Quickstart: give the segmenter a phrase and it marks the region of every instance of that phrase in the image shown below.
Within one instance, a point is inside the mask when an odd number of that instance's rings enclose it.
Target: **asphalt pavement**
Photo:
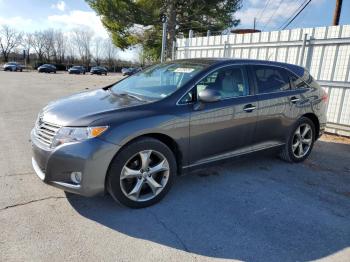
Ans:
[[[172,189],[162,202],[149,208],[134,210],[118,205],[108,196],[92,198],[86,198],[66,193],[43,183],[37,178],[31,166],[31,148],[29,135],[39,110],[50,101],[71,94],[104,86],[119,79],[120,75],[101,76],[57,74],[39,74],[35,72],[0,72],[0,261],[199,261],[209,261],[219,259],[254,261],[305,261],[314,260],[337,261],[350,261],[350,145],[349,140],[334,139],[330,136],[317,142],[309,159],[302,164],[287,164],[268,152],[238,159],[227,164],[196,172],[190,175],[178,178]]]

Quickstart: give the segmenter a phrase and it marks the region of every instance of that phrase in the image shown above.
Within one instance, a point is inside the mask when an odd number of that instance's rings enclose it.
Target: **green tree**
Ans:
[[[101,16],[101,21],[110,33],[114,44],[120,48],[125,49],[137,44],[141,44],[143,48],[143,53],[146,59],[151,60],[158,60],[160,56],[162,27],[160,20],[161,14],[165,14],[168,18],[167,51],[168,49],[167,57],[171,56],[171,49],[172,43],[177,35],[181,33],[186,35],[190,29],[200,33],[204,33],[208,30],[215,31],[219,31],[237,26],[240,21],[233,16],[237,10],[241,7],[242,0],[86,0],[91,7]]]

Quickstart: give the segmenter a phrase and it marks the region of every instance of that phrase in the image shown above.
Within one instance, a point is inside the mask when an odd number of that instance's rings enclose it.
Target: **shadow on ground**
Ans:
[[[233,163],[179,178],[166,198],[158,204],[149,208],[136,210],[125,208],[115,203],[109,196],[97,198],[84,198],[67,194],[67,198],[73,207],[83,216],[121,233],[133,237],[151,241],[174,248],[210,257],[256,261],[302,261],[323,258],[350,247],[350,145],[338,144],[319,141],[316,145],[310,159],[302,164],[287,164],[269,155],[252,156],[238,160]]]

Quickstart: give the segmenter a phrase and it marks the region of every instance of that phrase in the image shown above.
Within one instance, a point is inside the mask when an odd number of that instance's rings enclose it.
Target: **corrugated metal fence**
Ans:
[[[327,131],[344,135],[350,136],[350,25],[337,26],[312,28],[304,28],[279,31],[244,34],[233,34],[202,37],[181,38],[176,40],[175,55],[176,59],[190,58],[213,57],[225,57],[270,60],[284,62],[301,65],[309,69],[311,73],[327,91],[329,95],[328,120]]]

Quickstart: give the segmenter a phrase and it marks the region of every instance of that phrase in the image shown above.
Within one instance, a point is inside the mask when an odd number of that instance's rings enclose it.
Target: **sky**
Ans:
[[[242,28],[253,28],[254,16],[257,20],[257,29],[268,31],[278,30],[292,15],[305,0],[243,0],[243,7],[237,12],[236,17],[240,19],[242,23],[237,27]],[[287,29],[298,28],[325,26],[331,25],[332,23],[333,14],[336,0],[312,0],[311,2],[297,18],[290,25]],[[340,20],[340,24],[350,24],[350,0],[343,0],[342,11]]]
[[[108,33],[101,23],[100,19],[84,0],[68,0],[64,1],[50,0],[0,0],[0,24],[8,24],[21,31],[28,32],[33,32],[39,30],[44,30],[49,28],[60,29],[63,31],[68,31],[75,28],[82,27],[87,27],[91,29],[96,37],[108,38]],[[122,59],[136,61],[138,60],[138,53],[134,50],[118,51],[118,57]]]
[[[108,35],[99,18],[84,0],[0,0],[0,24],[8,24],[19,30],[27,32],[32,32],[49,28],[61,29],[65,32],[77,27],[88,27],[98,36],[107,39]],[[257,28],[266,31],[277,30],[294,12],[305,0],[243,0],[243,7],[234,15],[241,20],[239,28],[252,28],[254,17],[257,17]],[[312,0],[311,4],[297,18],[288,28],[309,27],[322,26],[331,25],[335,0]],[[343,6],[340,24],[350,24],[350,0],[343,0]],[[119,57],[123,59],[133,60],[137,60],[137,53],[134,49],[123,52],[119,52]]]

